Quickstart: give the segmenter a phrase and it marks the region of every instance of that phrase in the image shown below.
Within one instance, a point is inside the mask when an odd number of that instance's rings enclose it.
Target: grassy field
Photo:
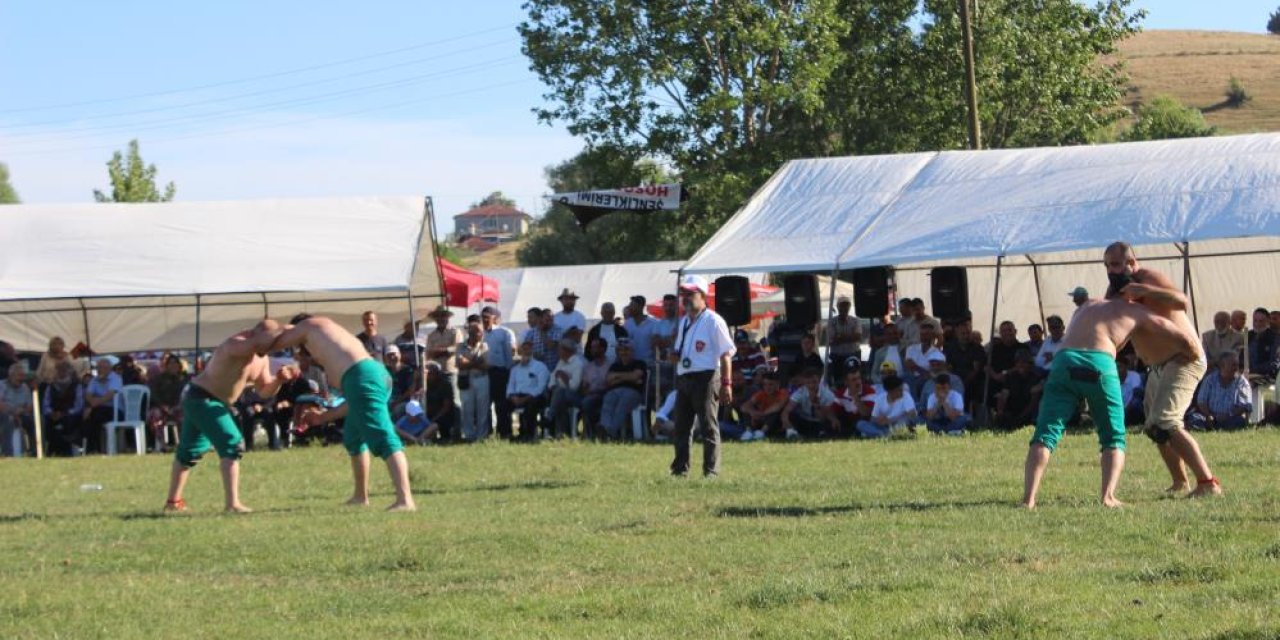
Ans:
[[[1280,636],[1280,430],[1204,436],[1201,440],[1229,495],[1196,502],[1161,497],[1167,478],[1146,438],[1135,439],[1120,495],[1130,506],[1114,512],[1096,506],[1097,462],[1092,435],[1069,436],[1050,466],[1040,510],[1017,510],[1027,433],[903,441],[727,445],[720,480],[667,478],[668,447],[568,443],[417,448],[409,451],[421,512],[395,515],[338,506],[349,490],[348,460],[337,447],[250,453],[244,463],[244,501],[259,510],[250,516],[222,516],[216,467],[205,461],[192,477],[189,515],[161,516],[169,460],[163,456],[2,461],[5,490],[0,516],[0,638],[133,638],[568,637],[723,637],[1274,638]],[[375,468],[375,503],[390,503],[390,485],[381,466]],[[80,491],[84,483],[102,483],[103,491]]]
[[[1224,133],[1247,133],[1280,130],[1280,37],[1261,34],[1203,31],[1151,30],[1138,35],[1120,44],[1121,55],[1126,60],[1131,82],[1127,103],[1132,107],[1159,94],[1171,95],[1186,104],[1204,111],[1207,121]],[[1254,99],[1240,108],[1224,107],[1225,92],[1231,76],[1239,78]]]

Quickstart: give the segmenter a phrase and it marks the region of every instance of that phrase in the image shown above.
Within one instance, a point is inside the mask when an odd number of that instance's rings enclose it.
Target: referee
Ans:
[[[683,276],[679,287],[685,314],[679,325],[671,358],[676,362],[675,447],[675,456],[670,469],[672,475],[682,477],[689,473],[693,420],[697,417],[703,429],[703,473],[706,478],[718,476],[720,436],[718,417],[719,402],[732,402],[731,379],[731,359],[735,352],[735,346],[725,321],[707,306],[708,284],[705,278],[695,275]]]

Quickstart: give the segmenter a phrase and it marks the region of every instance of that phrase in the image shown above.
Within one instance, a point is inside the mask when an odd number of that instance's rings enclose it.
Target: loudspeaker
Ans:
[[[852,278],[854,289],[855,316],[862,318],[880,319],[889,314],[889,267],[869,267],[852,270]]]
[[[749,324],[751,319],[750,288],[750,282],[748,278],[741,276],[723,276],[715,280],[714,285],[716,291],[715,295],[716,311],[725,321],[728,326],[740,326]]]
[[[970,313],[967,281],[967,270],[963,267],[937,267],[931,270],[931,293],[933,316],[943,320],[955,320],[966,316]]]
[[[787,276],[784,280],[785,304],[786,319],[788,324],[794,327],[811,327],[818,322],[821,314],[818,284],[816,275],[810,274],[795,274]]]

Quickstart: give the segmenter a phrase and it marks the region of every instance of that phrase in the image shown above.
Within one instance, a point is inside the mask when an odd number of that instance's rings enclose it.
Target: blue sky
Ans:
[[[161,181],[175,180],[179,198],[189,200],[303,196],[424,194],[434,196],[440,230],[451,231],[451,216],[494,189],[506,192],[531,214],[542,212],[543,168],[572,156],[582,146],[561,128],[538,123],[529,109],[541,103],[541,87],[523,59],[514,27],[523,17],[519,2],[490,0],[468,2],[408,1],[362,3],[225,0],[208,4],[148,1],[78,2],[0,0],[0,161],[9,164],[13,183],[26,203],[86,201],[94,188],[107,188],[104,162],[131,138],[139,138],[145,159],[159,166]],[[1188,28],[1260,32],[1278,0],[1139,0],[1134,4],[1150,11],[1146,28]]]

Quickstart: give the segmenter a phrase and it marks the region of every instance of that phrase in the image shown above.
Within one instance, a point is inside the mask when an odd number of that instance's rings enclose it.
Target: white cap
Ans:
[[[705,295],[709,295],[709,284],[704,276],[692,275],[685,275],[681,280],[679,287],[683,290],[695,290],[699,291]]]
[[[412,400],[407,403],[405,408],[406,414],[412,417],[417,417],[423,415],[424,411],[420,403],[416,400]]]
[[[926,357],[927,362],[946,362],[946,358],[944,354],[936,351],[930,351]]]

